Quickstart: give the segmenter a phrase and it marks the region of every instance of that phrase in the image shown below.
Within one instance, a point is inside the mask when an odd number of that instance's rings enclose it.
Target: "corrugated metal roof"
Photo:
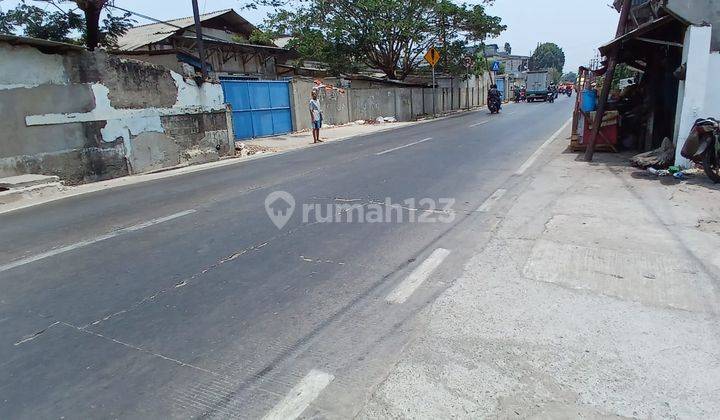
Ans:
[[[56,51],[79,50],[85,50],[84,46],[42,39],[27,37],[12,35],[0,35],[0,42],[5,42],[12,45],[27,45],[36,47],[40,47]]]
[[[118,49],[124,51],[129,51],[136,50],[146,45],[163,41],[179,30],[178,27],[185,29],[194,25],[194,18],[191,16],[167,21],[166,23],[155,23],[137,26],[129,29],[123,36],[118,39]],[[235,19],[240,18],[242,22],[252,27],[252,25],[239,15],[232,9],[226,9],[204,14],[200,16],[202,22],[227,14],[232,13]]]

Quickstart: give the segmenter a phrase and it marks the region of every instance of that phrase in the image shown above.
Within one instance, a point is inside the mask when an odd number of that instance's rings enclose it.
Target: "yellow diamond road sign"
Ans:
[[[440,59],[440,53],[433,47],[431,47],[425,55],[424,57],[427,62],[432,66],[434,67]]]

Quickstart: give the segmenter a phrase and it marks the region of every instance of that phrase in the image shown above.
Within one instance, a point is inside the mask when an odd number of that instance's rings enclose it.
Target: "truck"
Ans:
[[[527,72],[527,78],[526,97],[528,102],[533,102],[537,100],[547,101],[548,95],[548,73],[547,69],[542,71],[531,71]]]

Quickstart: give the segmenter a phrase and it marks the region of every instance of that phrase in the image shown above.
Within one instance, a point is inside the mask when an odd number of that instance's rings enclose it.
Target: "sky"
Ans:
[[[620,15],[610,5],[613,0],[496,0],[495,5],[488,7],[488,13],[501,17],[508,28],[499,38],[487,42],[502,45],[508,41],[512,47],[513,54],[529,55],[539,42],[555,42],[566,52],[566,71],[576,71],[580,65],[586,65],[596,53],[599,46],[611,40],[614,35]],[[192,15],[191,0],[115,0],[118,6],[159,19],[169,19]],[[208,12],[222,9],[233,8],[255,25],[261,23],[268,10],[239,10],[246,0],[198,0],[201,12]],[[15,6],[19,0],[0,0],[0,9],[6,10]],[[477,3],[478,1],[469,0],[468,3]],[[28,0],[29,3],[39,3]]]

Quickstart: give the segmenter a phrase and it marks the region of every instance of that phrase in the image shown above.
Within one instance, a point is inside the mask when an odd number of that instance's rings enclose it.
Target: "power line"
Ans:
[[[155,23],[163,24],[171,27],[186,31],[190,33],[195,34],[195,30],[189,27],[185,27],[179,26],[169,22],[158,19],[130,10],[117,6],[108,4],[107,6],[139,17],[143,19],[149,20]],[[217,37],[211,35],[203,34],[203,39],[207,39],[217,41],[222,43],[226,43],[242,45],[250,45],[255,46],[257,45],[234,42],[228,42],[227,40]],[[283,49],[279,47],[265,46],[261,46],[265,48]]]
[[[183,27],[173,24],[168,21],[163,21],[143,14],[126,9],[121,7],[112,5],[107,6],[122,11],[156,23],[163,24],[175,28],[188,31],[189,32],[195,34],[195,30],[188,27]],[[209,35],[203,34],[203,38],[207,38],[211,40],[227,43],[227,40]]]

